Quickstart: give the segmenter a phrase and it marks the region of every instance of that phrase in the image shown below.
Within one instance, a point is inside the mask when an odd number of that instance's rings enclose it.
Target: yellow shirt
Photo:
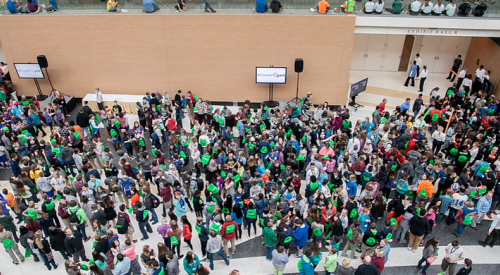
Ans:
[[[116,2],[112,0],[109,0],[107,3],[107,9],[109,12],[110,8],[111,8],[115,6],[116,6]]]

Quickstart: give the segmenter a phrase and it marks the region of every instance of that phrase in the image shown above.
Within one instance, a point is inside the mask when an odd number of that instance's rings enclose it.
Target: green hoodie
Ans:
[[[335,255],[329,255],[325,260],[325,265],[324,263],[325,270],[329,272],[329,273],[333,273],[336,269],[337,265],[337,254],[333,254]]]
[[[269,247],[273,247],[276,245],[277,237],[274,231],[274,230],[271,229],[267,227],[265,227],[263,231],[264,242],[265,246]]]
[[[80,224],[85,222],[87,218],[86,217],[85,213],[82,209],[77,206],[73,206],[75,207],[69,207],[68,210],[68,214],[70,214],[70,215],[76,211],[77,211],[76,214],[80,221]]]

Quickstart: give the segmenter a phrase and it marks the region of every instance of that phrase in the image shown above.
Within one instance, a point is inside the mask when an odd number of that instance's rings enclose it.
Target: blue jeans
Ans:
[[[107,187],[109,188],[110,181],[113,180],[116,182],[118,182],[118,178],[115,176],[111,176],[113,177],[106,177],[108,178],[104,179],[104,183],[109,186]]]
[[[81,224],[77,226],[76,225],[77,232],[79,232],[81,234],[83,242],[84,241],[88,238],[87,237],[85,229],[85,223],[83,223]]]
[[[19,152],[19,153],[22,157],[26,157],[28,154],[28,152],[26,148],[24,151]]]
[[[51,265],[55,268],[53,269],[57,268],[57,266],[54,260],[54,258],[53,258],[49,261],[46,255],[42,252],[39,254],[41,258],[48,270],[50,270],[53,268],[49,265],[53,264]]]
[[[274,247],[270,247],[266,246],[266,259],[271,260],[272,260],[273,256],[272,258],[272,252],[274,249]]]
[[[439,223],[440,220],[445,217],[445,214],[444,213],[440,213],[436,219],[436,224]]]
[[[92,139],[92,135],[90,134],[89,127],[83,127],[82,130],[82,139],[90,139],[88,140]]]
[[[224,250],[219,250],[218,252],[214,253],[208,253],[209,257],[210,267],[211,270],[214,270],[213,259],[214,255],[220,255],[226,263],[228,265],[229,265],[229,261],[223,251]]]
[[[466,225],[464,225],[459,222],[457,224],[456,236],[460,238],[462,233],[466,227]]]
[[[417,267],[419,268],[422,267],[422,263],[426,263],[425,264],[422,270],[421,269],[421,273],[426,274],[426,271],[430,265],[427,261],[427,258],[422,257],[422,258],[418,263]]]
[[[156,215],[155,211],[153,207],[150,211],[152,215],[153,221],[153,223],[157,223],[159,222],[157,214]]]
[[[74,178],[76,174],[74,173],[73,169],[75,165],[75,163],[73,162],[66,162],[66,165],[69,173],[71,173],[71,174]]]
[[[214,9],[213,9],[208,1],[209,0],[205,0],[205,10],[211,9],[209,10],[214,11]]]
[[[153,231],[149,223],[149,222],[145,221],[147,222],[140,222],[139,224],[139,228],[142,234],[144,239],[148,239],[149,238],[147,232],[152,233],[153,233]]]
[[[454,208],[450,208],[449,211],[447,222],[448,225],[454,223],[455,219],[454,220],[456,213],[457,215],[458,210]]]
[[[64,259],[69,259],[67,253],[65,249],[61,249],[60,251],[59,249],[59,253],[63,256]]]
[[[331,273],[325,269],[325,275],[332,275],[335,273]],[[337,264],[338,266],[338,263]]]
[[[17,235],[16,230],[17,229],[13,228],[9,230],[6,230],[10,232],[13,234],[14,239],[16,243],[19,242],[19,239]]]

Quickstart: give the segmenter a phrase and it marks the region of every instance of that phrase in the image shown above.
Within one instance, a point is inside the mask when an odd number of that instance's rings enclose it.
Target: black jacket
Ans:
[[[90,125],[89,122],[89,116],[84,112],[82,113],[78,113],[76,119],[76,124],[82,128],[87,127]]]
[[[369,265],[365,264],[361,264],[358,268],[355,273],[355,275],[379,275],[380,273],[378,269],[375,265],[371,264]]]
[[[69,238],[66,236],[64,241],[66,249],[66,250],[69,254],[73,254],[83,249],[84,247],[82,240],[82,236],[76,231],[73,231],[73,238]]]
[[[101,253],[106,254],[109,250],[109,243],[107,238],[105,238],[98,242],[96,243],[95,250]]]
[[[52,235],[49,237],[50,241],[50,244],[53,250],[58,251],[65,249],[65,243],[66,235],[64,234],[59,234],[57,235]]]
[[[411,233],[416,236],[423,236],[427,232],[430,230],[430,226],[429,222],[426,218],[415,215],[412,218],[409,223],[410,227],[410,233]]]

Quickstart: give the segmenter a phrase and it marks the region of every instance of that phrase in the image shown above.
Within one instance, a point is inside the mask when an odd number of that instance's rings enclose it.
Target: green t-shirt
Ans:
[[[15,225],[12,223],[13,219],[11,216],[7,214],[0,218],[0,225],[2,225],[4,229],[8,229],[15,228]]]
[[[400,14],[401,12],[402,6],[402,2],[398,1],[394,1],[396,2],[393,2],[392,6],[393,8],[393,12],[391,13],[396,14]]]

